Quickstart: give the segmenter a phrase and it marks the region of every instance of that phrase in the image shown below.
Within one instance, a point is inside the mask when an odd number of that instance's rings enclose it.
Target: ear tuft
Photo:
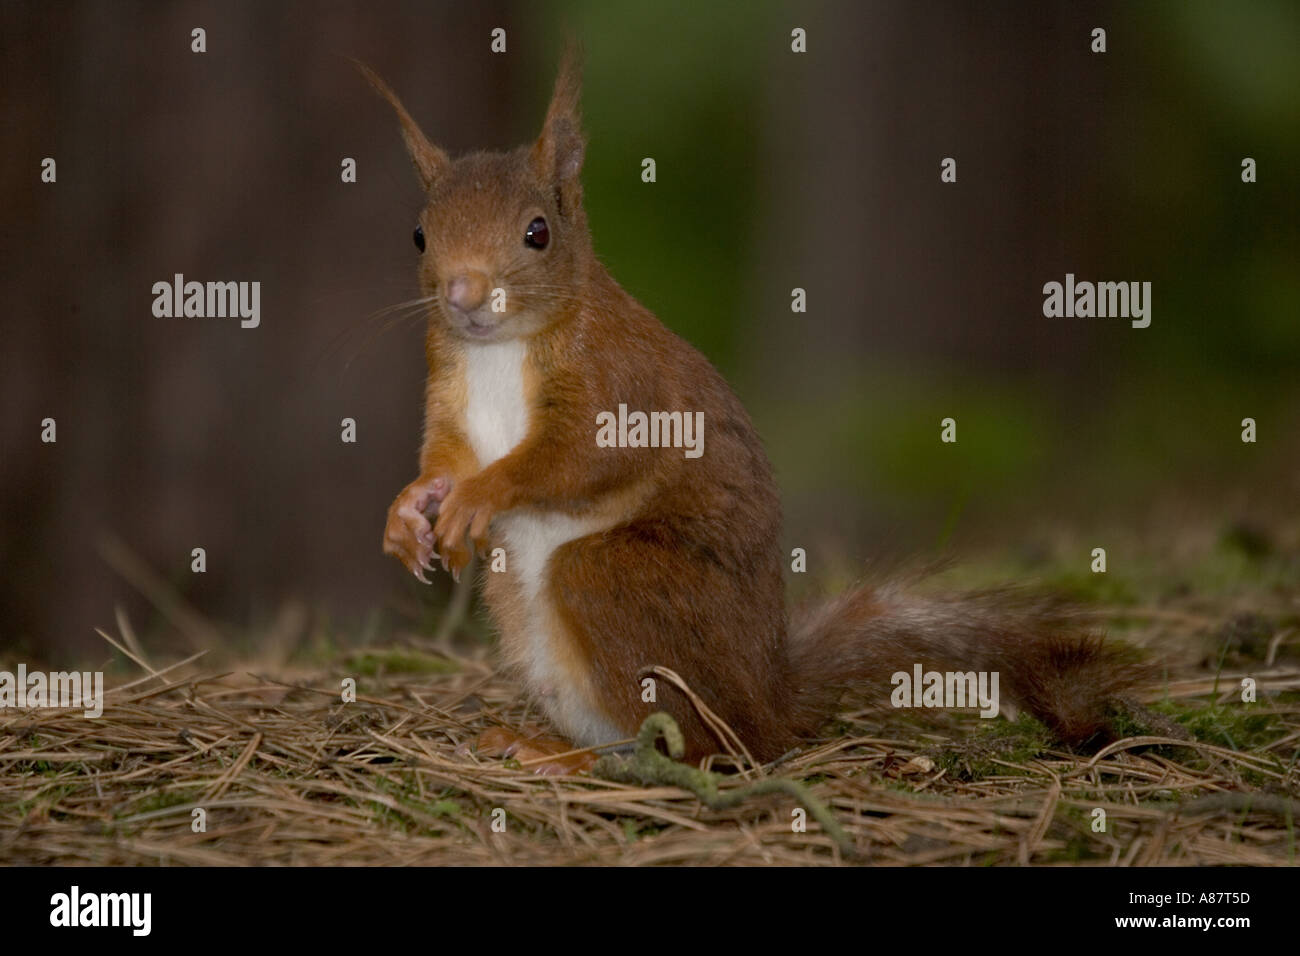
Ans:
[[[354,58],[353,63],[376,91],[391,105],[399,120],[407,149],[423,188],[427,191],[433,183],[451,163],[445,152],[430,142],[406,110],[394,92],[370,67]]]
[[[564,196],[567,205],[572,205],[577,197],[577,191],[585,150],[585,145],[581,127],[580,103],[581,93],[581,48],[571,39],[566,45],[561,61],[553,93],[541,134],[532,149],[531,160],[537,173],[545,180],[553,184]]]

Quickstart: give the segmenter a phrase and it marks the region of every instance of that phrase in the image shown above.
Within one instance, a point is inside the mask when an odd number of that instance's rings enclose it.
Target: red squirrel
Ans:
[[[937,598],[912,595],[904,584],[862,585],[791,621],[784,602],[781,501],[764,448],[742,404],[710,362],[622,289],[596,258],[584,211],[581,178],[585,144],[579,113],[580,79],[576,55],[565,54],[539,139],[509,152],[476,152],[453,160],[426,137],[389,87],[364,65],[361,70],[394,110],[427,202],[415,231],[421,292],[427,297],[425,431],[417,476],[389,508],[383,547],[423,582],[437,559],[457,577],[472,556],[504,548],[506,570],[485,572],[484,598],[500,634],[500,651],[554,726],[578,748],[596,747],[631,738],[647,715],[664,709],[679,723],[691,761],[719,751],[719,742],[687,694],[658,678],[654,702],[643,700],[643,680],[655,666],[670,668],[739,737],[756,761],[772,761],[818,731],[849,687],[889,693],[892,674],[920,665],[945,671],[997,671],[1003,695],[1042,720],[1066,742],[1077,743],[1105,731],[1107,701],[1140,679],[1127,650],[1075,629],[1061,614],[993,594]],[[702,414],[701,454],[689,457],[680,446],[626,447],[598,441],[599,427],[621,409]]]

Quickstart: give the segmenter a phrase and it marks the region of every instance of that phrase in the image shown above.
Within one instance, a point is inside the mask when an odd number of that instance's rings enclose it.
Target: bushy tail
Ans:
[[[811,733],[832,714],[841,694],[852,688],[884,701],[890,696],[892,675],[920,664],[925,672],[999,672],[999,694],[1042,721],[1065,743],[1078,744],[1109,732],[1108,703],[1119,695],[1152,677],[1136,648],[1111,642],[1081,626],[1061,603],[1032,599],[1012,589],[971,592],[949,597],[933,597],[912,593],[908,582],[879,585],[863,584],[793,620],[790,651],[797,697],[796,714],[802,733]]]

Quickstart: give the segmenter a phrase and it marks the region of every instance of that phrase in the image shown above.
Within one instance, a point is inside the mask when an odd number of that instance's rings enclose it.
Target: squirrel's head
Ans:
[[[542,131],[536,142],[507,153],[475,153],[453,160],[426,137],[388,86],[363,64],[357,64],[375,88],[396,110],[409,154],[428,199],[415,228],[414,242],[421,255],[419,274],[423,293],[432,300],[432,318],[466,340],[496,341],[527,336],[573,313],[591,248],[582,202],[580,175],[584,152],[579,112],[580,72],[576,50],[571,45],[564,56]]]

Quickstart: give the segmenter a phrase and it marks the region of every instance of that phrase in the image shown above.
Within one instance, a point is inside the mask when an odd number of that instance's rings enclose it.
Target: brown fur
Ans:
[[[519,509],[600,518],[603,530],[558,546],[546,567],[543,610],[529,611],[515,572],[487,575],[486,598],[500,629],[506,660],[526,670],[532,614],[540,613],[565,688],[628,737],[650,711],[666,708],[682,726],[692,759],[718,750],[717,742],[685,696],[660,679],[655,703],[642,702],[641,678],[656,664],[674,669],[760,760],[772,759],[815,730],[850,685],[888,693],[891,673],[919,663],[938,670],[998,670],[1006,693],[1074,742],[1103,728],[1105,699],[1141,677],[1126,655],[1071,627],[1062,616],[1002,593],[944,600],[906,597],[897,585],[854,589],[788,627],[784,603],[779,495],[761,441],[739,400],[709,362],[622,290],[595,258],[581,202],[577,62],[566,57],[539,141],[506,154],[477,153],[452,162],[420,132],[390,90],[367,69],[367,75],[394,107],[429,202],[420,220],[427,243],[419,278],[432,303],[426,343],[429,377],[421,474],[393,505],[385,546],[419,574],[421,536],[437,537],[438,551],[454,570],[469,560],[466,533],[477,550],[490,548],[493,517]],[[508,308],[490,335],[526,340],[527,435],[510,452],[483,468],[465,438],[467,320],[444,303],[447,282],[468,270],[508,289]],[[687,460],[679,448],[597,448],[595,416],[622,403],[634,410],[702,411],[706,426],[705,455]],[[439,476],[451,483],[432,530],[397,507]],[[519,237],[536,215],[549,221],[552,242],[542,251],[526,248]]]

